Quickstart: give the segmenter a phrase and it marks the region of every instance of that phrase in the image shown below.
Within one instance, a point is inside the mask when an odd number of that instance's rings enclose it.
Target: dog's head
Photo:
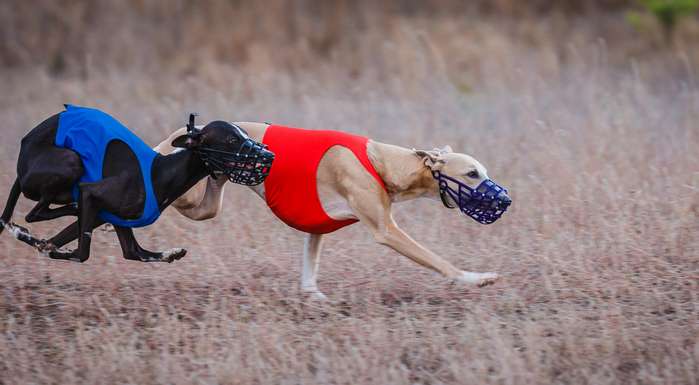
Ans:
[[[187,129],[187,133],[176,138],[172,141],[172,146],[191,150],[198,154],[214,179],[223,174],[232,182],[247,185],[256,185],[262,183],[270,171],[275,154],[266,149],[265,145],[251,139],[242,128],[224,121],[212,121],[201,129],[194,127],[194,114],[192,114]]]
[[[203,147],[211,148],[223,151],[234,151],[238,149],[242,143],[249,138],[246,132],[239,127],[224,121],[213,121],[204,126],[194,126],[194,120],[195,114],[191,114],[186,133],[174,139],[172,143],[173,147],[192,149]]]
[[[448,145],[443,148],[428,151],[422,150],[414,150],[415,155],[419,157],[432,174],[436,182],[435,188],[445,206],[449,208],[459,207],[462,212],[482,224],[489,224],[495,222],[504,212],[512,202],[506,190],[490,179],[484,166],[471,156],[459,153],[454,153]]]

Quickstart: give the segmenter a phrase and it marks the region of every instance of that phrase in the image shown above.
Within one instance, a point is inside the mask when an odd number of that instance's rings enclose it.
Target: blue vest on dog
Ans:
[[[145,189],[146,198],[143,212],[140,218],[132,220],[123,219],[103,210],[99,212],[100,218],[107,222],[120,227],[141,227],[149,225],[156,221],[160,214],[159,208],[155,196],[151,179],[151,170],[153,161],[158,154],[126,127],[109,115],[99,110],[71,105],[66,105],[66,110],[60,114],[55,145],[72,150],[78,154],[82,160],[85,172],[79,182],[96,182],[103,179],[103,163],[106,150],[109,143],[114,140],[120,140],[129,146],[138,159]],[[72,191],[76,203],[79,196],[79,188],[77,183]]]

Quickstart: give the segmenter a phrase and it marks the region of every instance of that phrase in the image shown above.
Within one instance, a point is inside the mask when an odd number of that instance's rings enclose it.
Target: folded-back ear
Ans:
[[[448,145],[446,145],[440,149],[436,149],[441,153],[444,154],[448,153],[452,153],[453,152],[452,148]]]
[[[171,146],[179,148],[190,148],[198,146],[200,141],[198,136],[193,136],[189,134],[185,134],[180,136],[179,136],[172,141]]]
[[[437,150],[430,150],[432,151],[424,150],[420,150],[412,149],[415,155],[422,159],[423,163],[433,171],[441,170],[446,162],[441,151]]]

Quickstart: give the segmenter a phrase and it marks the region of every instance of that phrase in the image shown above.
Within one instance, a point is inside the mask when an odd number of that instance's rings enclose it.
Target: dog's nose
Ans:
[[[503,192],[498,196],[498,200],[499,200],[501,204],[506,205],[510,205],[512,202],[511,198],[505,193]]]

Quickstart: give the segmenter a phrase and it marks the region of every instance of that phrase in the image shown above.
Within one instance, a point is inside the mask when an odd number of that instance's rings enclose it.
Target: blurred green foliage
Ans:
[[[694,14],[699,6],[699,0],[638,0],[641,5],[649,12],[652,13],[663,28],[667,41],[671,40],[675,28],[679,19],[686,16],[690,16]]]

